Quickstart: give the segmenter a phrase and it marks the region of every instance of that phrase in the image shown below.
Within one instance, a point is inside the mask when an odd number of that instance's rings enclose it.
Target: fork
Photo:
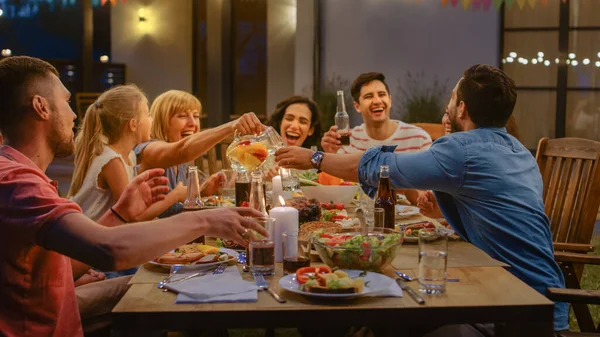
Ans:
[[[227,264],[226,262],[223,263],[219,264],[216,269],[213,270],[211,269],[198,272],[195,273],[182,278],[171,281],[170,280],[164,281],[164,280],[160,282],[159,281],[158,288],[163,290],[165,292],[169,290],[165,288],[165,284],[183,281],[191,279],[191,278],[203,276],[208,274],[212,271],[213,274],[219,274],[223,273]]]
[[[254,273],[253,275],[255,279],[256,284],[259,288],[261,290],[266,290],[277,302],[282,303],[286,303],[286,300],[280,297],[280,295],[279,295],[269,288],[268,284],[265,279],[263,275],[259,273]]]
[[[164,285],[164,284],[168,283],[177,272],[181,269],[182,265],[176,265],[172,267],[172,270],[169,275],[164,279],[158,283],[157,287],[161,290]]]

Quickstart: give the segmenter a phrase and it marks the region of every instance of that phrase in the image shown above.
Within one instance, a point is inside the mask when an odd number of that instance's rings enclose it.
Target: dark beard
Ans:
[[[461,126],[457,123],[456,118],[450,114],[448,114],[451,128],[451,133],[459,132],[463,131]]]
[[[71,130],[65,133],[61,133],[62,127],[60,120],[56,117],[53,121],[52,129],[52,133],[50,137],[50,143],[52,148],[54,152],[54,157],[59,158],[64,158],[72,155],[75,151],[74,139],[72,137],[70,132]]]

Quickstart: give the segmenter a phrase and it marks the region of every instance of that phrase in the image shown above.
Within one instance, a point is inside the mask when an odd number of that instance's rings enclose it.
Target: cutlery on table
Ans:
[[[286,303],[285,299],[281,298],[281,296],[270,289],[263,275],[258,273],[254,273],[253,275],[255,279],[256,284],[259,288],[261,290],[266,290],[277,302],[282,303]]]
[[[188,280],[192,278],[203,276],[208,274],[212,272],[212,274],[219,274],[223,273],[227,265],[227,261],[223,263],[219,264],[216,269],[212,269],[201,271],[179,279],[173,280],[162,281],[158,283],[158,288],[163,290],[165,292],[169,290],[163,287],[167,284]]]
[[[396,271],[396,275],[403,279],[403,280],[408,281],[414,281],[414,278],[404,273],[402,273],[398,271]]]
[[[158,288],[161,289],[164,284],[168,283],[177,272],[181,269],[182,265],[176,265],[174,266],[173,266],[171,271],[169,275],[164,279],[158,283]]]
[[[402,290],[407,292],[418,304],[422,305],[426,304],[425,303],[424,299],[411,288],[410,287],[406,285],[402,279],[398,278],[397,280],[396,278],[396,283],[400,286]]]

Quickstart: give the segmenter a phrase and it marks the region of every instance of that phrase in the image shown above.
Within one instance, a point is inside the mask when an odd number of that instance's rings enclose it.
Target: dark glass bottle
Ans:
[[[395,201],[394,191],[391,187],[389,172],[389,167],[386,165],[381,165],[380,168],[380,176],[378,189],[377,196],[375,202],[375,208],[380,208],[384,209],[384,228],[395,229],[395,207],[396,199]]]

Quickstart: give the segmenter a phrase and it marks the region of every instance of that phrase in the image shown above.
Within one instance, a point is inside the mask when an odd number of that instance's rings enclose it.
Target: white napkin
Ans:
[[[221,274],[211,274],[165,285],[166,288],[177,293],[176,303],[207,303],[230,302],[256,302],[258,297],[257,292],[258,287],[252,282],[244,281],[236,267],[229,267]]]
[[[403,295],[403,290],[394,282],[389,288],[370,294],[367,296],[378,297],[402,297]]]

